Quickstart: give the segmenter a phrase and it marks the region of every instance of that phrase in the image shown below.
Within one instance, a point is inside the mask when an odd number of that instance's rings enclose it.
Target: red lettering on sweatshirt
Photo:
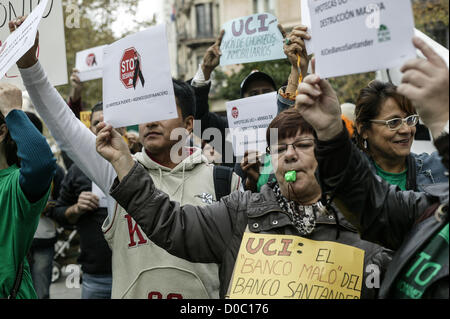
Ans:
[[[137,245],[140,245],[147,244],[147,240],[146,240],[141,232],[137,223],[135,223],[131,216],[127,214],[127,215],[123,216],[127,219],[128,224],[128,228],[129,234],[130,239],[129,248],[134,247]],[[137,244],[135,241],[135,235],[137,235],[138,239],[139,239]]]

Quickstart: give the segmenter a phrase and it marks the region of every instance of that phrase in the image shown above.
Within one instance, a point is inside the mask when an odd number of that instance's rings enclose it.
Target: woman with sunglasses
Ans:
[[[410,152],[419,119],[410,100],[399,94],[393,84],[376,81],[371,81],[367,87],[362,89],[356,102],[355,115],[355,141],[359,148],[367,155],[370,160],[372,171],[390,184],[397,185],[403,190],[423,191],[423,185],[433,184],[441,182],[448,182],[448,178],[445,174],[445,169],[437,153],[429,154],[424,153],[419,155]]]

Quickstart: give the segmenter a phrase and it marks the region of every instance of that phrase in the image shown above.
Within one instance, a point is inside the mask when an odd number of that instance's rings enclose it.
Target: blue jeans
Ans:
[[[82,275],[82,292],[81,299],[111,299],[112,275],[96,275],[84,273]]]
[[[39,299],[49,299],[49,291],[51,282],[52,274],[53,261],[54,251],[54,247],[53,246],[49,247],[33,247],[30,251],[30,268],[33,282],[37,295]]]

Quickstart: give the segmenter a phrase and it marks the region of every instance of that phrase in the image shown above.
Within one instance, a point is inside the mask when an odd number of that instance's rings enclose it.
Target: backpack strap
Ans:
[[[19,291],[23,276],[24,261],[22,261],[19,265],[13,287],[8,298],[9,299],[16,299],[16,297]]]
[[[213,173],[214,181],[214,185],[216,196],[216,201],[220,201],[221,198],[226,196],[230,194],[232,182],[233,173],[233,169],[229,167],[221,166],[214,166]]]

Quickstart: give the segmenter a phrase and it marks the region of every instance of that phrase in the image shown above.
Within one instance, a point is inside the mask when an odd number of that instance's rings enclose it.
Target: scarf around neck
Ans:
[[[278,203],[281,209],[286,212],[291,219],[294,225],[301,235],[309,235],[314,231],[316,223],[316,218],[318,213],[320,214],[321,205],[320,202],[312,205],[306,206],[300,205],[294,202],[287,199],[281,194],[281,190],[278,183],[275,183],[272,188]]]

